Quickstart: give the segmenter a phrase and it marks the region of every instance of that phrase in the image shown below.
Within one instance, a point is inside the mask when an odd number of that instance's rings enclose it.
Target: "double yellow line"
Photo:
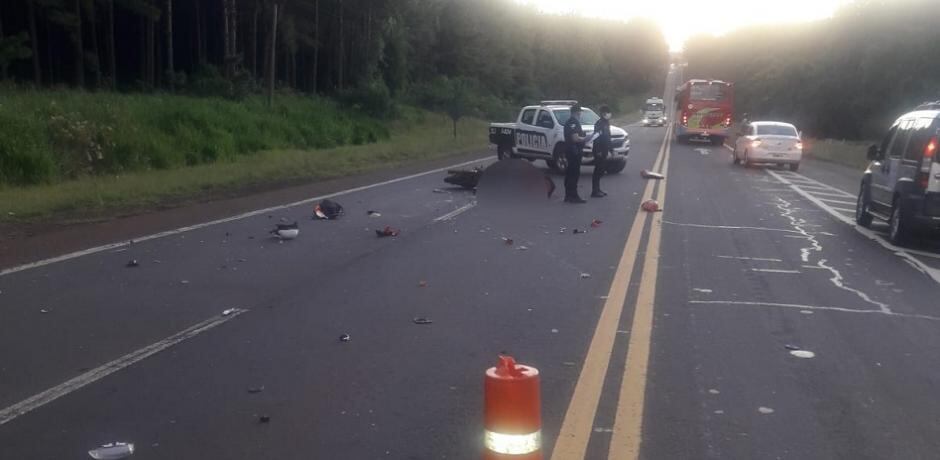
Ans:
[[[649,214],[638,208],[608,295],[600,317],[552,454],[552,460],[575,460],[584,458],[592,432],[597,409],[610,362],[617,331],[634,269],[643,232]],[[637,302],[634,312],[626,363],[620,389],[615,422],[607,457],[611,460],[625,460],[638,458],[641,440],[647,370],[649,357],[661,235],[661,213],[654,214],[643,262]],[[652,170],[659,172],[668,170],[672,128],[667,131]],[[666,179],[648,182],[641,200],[656,199],[665,207]]]

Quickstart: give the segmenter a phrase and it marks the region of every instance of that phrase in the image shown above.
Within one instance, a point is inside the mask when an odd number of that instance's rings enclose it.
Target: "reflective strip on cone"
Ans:
[[[528,454],[539,451],[541,447],[541,435],[540,431],[528,434],[503,434],[485,430],[485,447],[492,452],[501,454],[516,455]]]

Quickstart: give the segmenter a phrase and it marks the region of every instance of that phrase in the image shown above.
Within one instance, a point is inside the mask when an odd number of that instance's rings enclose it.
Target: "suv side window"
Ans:
[[[547,128],[549,129],[554,128],[555,125],[551,113],[545,110],[541,110],[539,113],[538,118],[536,125],[541,128]]]
[[[536,109],[527,109],[524,110],[521,118],[521,122],[525,124],[532,125],[535,117]]]
[[[888,153],[891,158],[900,158],[904,152],[910,139],[911,127],[913,120],[908,119],[901,121],[896,134],[892,142]]]
[[[922,160],[924,151],[933,131],[931,129],[934,119],[930,118],[920,118],[915,120],[912,125],[911,137],[904,155],[904,160],[913,161],[919,164]]]
[[[898,129],[899,122],[896,122],[889,130],[883,139],[880,145],[879,149],[882,156],[887,156],[889,147],[891,146],[891,142],[893,139]]]

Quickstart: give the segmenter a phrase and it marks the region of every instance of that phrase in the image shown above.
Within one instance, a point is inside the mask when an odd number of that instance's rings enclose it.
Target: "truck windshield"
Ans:
[[[590,109],[583,108],[581,116],[581,125],[594,125],[600,118],[597,114]],[[570,109],[556,109],[552,111],[560,124],[564,124],[570,117]]]
[[[645,110],[648,111],[663,111],[663,104],[657,103],[649,103],[648,105],[647,103]]]

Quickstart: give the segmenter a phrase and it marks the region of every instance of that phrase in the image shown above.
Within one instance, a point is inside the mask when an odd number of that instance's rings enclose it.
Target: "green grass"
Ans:
[[[65,182],[90,174],[120,174],[148,170],[166,170],[232,160],[264,150],[298,148],[303,149],[319,149],[376,142],[388,138],[388,130],[383,122],[342,108],[332,100],[295,94],[279,94],[272,109],[267,107],[262,97],[254,96],[241,101],[162,94],[124,94],[105,92],[94,93],[69,90],[32,90],[3,85],[0,89],[0,185],[35,185]]]
[[[863,169],[867,167],[868,161],[866,158],[866,153],[871,142],[849,141],[843,141],[828,139],[807,139],[803,141],[805,145],[804,152],[808,157],[857,169]]]
[[[250,155],[226,156],[210,163],[175,169],[138,171],[115,175],[86,176],[59,183],[33,186],[0,188],[0,220],[19,221],[54,219],[77,214],[83,216],[109,215],[119,210],[144,208],[163,203],[200,197],[207,194],[237,190],[252,185],[320,180],[361,173],[424,159],[429,159],[483,149],[487,142],[487,124],[481,120],[467,119],[459,122],[457,139],[453,139],[450,119],[440,115],[409,110],[403,119],[388,124],[390,139],[372,144],[315,149],[269,149]]]

